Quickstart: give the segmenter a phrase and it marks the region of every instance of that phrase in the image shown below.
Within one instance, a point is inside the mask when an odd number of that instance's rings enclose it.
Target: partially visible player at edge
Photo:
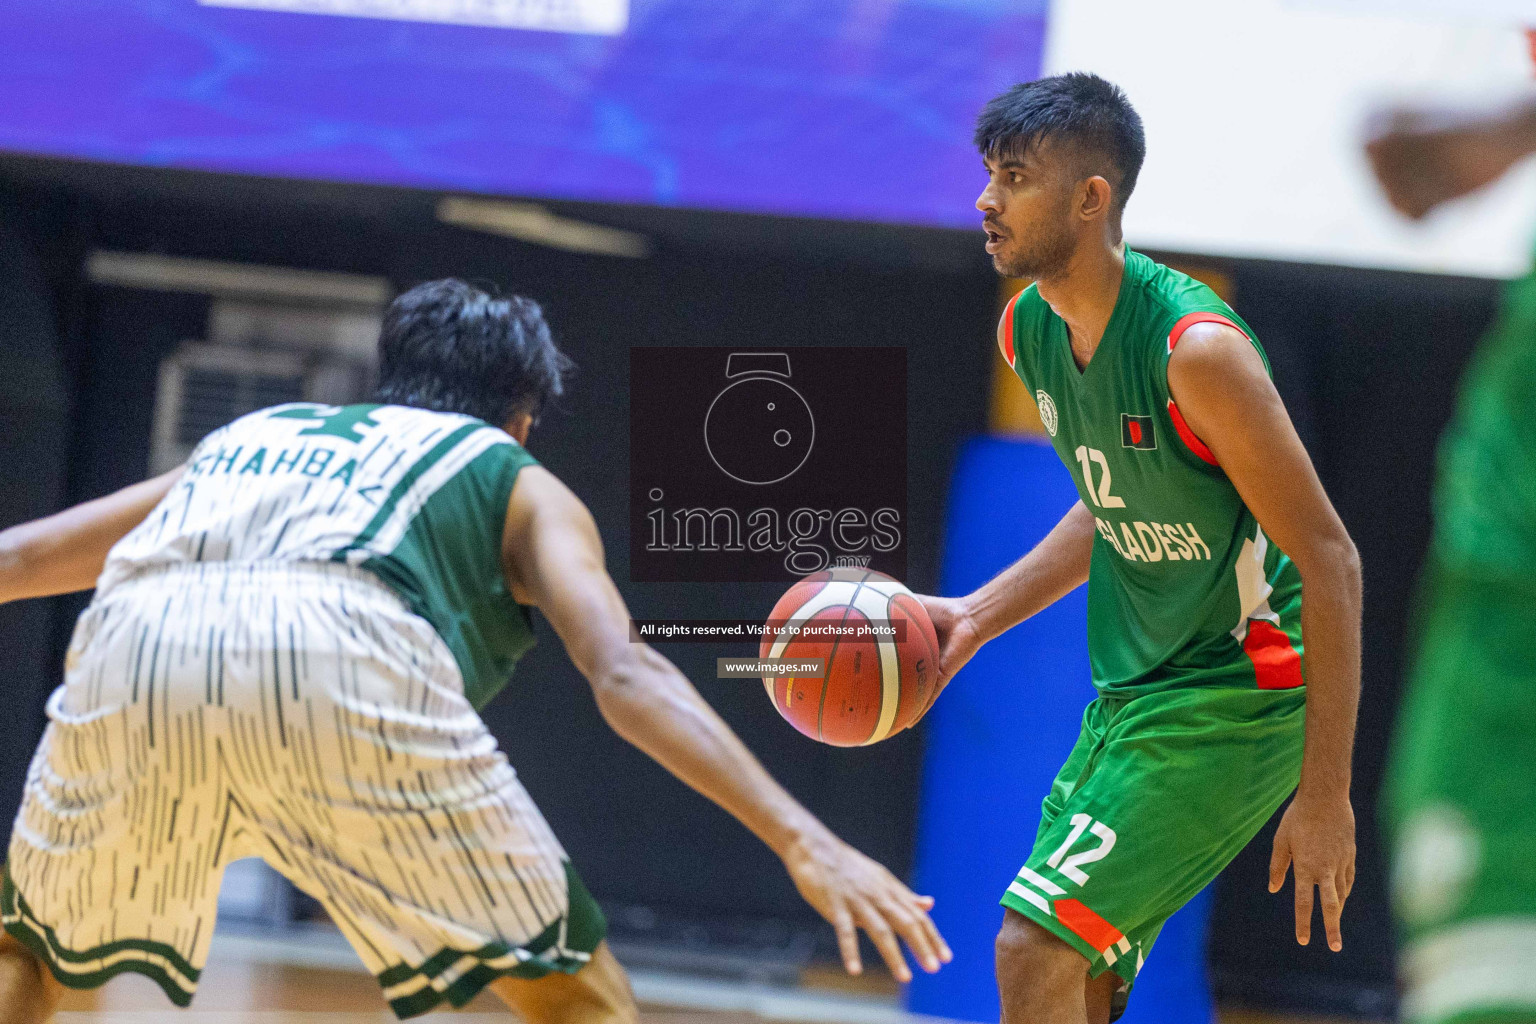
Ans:
[[[939,633],[941,686],[985,643],[1087,581],[1089,655],[1098,698],[1087,707],[1079,740],[1047,796],[1032,853],[1003,898],[1004,921],[995,946],[1004,1024],[1099,1024],[1117,1018],[1163,922],[1215,877],[1294,791],[1276,836],[1268,884],[1276,892],[1294,870],[1296,939],[1308,943],[1316,888],[1330,948],[1341,949],[1340,916],[1355,874],[1354,820],[1350,800],[1351,759],[1359,686],[1361,579],[1357,550],[1331,505],[1271,381],[1266,358],[1251,329],[1209,288],[1124,246],[1120,220],[1146,152],[1142,122],[1120,89],[1094,75],[1070,74],[1018,85],[985,106],[975,136],[990,180],[977,202],[998,273],[1035,281],[1007,306],[998,331],[999,349],[1036,400],[1055,449],[1074,478],[1081,499],[1037,547],[987,585],[962,598],[924,598]],[[1018,700],[1029,700],[1028,666],[1021,666]]]
[[[1536,714],[1536,458],[1536,273],[1509,285],[1497,320],[1464,375],[1455,416],[1441,441],[1434,495],[1434,530],[1410,641],[1415,653],[1390,756],[1383,811],[1392,846],[1392,894],[1400,934],[1401,1016],[1410,1024],[1536,1024]],[[1536,100],[1491,110],[1398,112],[1367,148],[1378,177],[1394,207],[1416,220],[1445,202],[1492,183],[1536,151]]]
[[[629,612],[605,569],[602,544],[586,506],[524,448],[538,412],[560,393],[565,366],[537,304],[448,280],[423,285],[394,300],[380,336],[380,404],[328,407],[302,403],[254,412],[209,435],[182,469],[0,535],[0,602],[97,588],[73,635],[64,683],[48,701],[50,723],[32,765],[0,886],[0,1016],[17,1024],[47,1019],[65,986],[91,988],[125,969],[149,975],[181,1006],[191,999],[208,952],[223,866],[241,856],[260,856],[323,903],[402,1018],[468,1000],[487,985],[532,1024],[617,1024],[638,1019],[627,980],[605,944],[603,917],[477,714],[533,642],[528,607],[544,612],[615,731],[739,819],[780,857],[801,894],[834,925],[847,969],[860,972],[856,927],[866,930],[898,979],[910,978],[897,935],[930,972],[951,955],[926,914],[932,902],[838,839],[776,783],[670,662],[630,637]]]

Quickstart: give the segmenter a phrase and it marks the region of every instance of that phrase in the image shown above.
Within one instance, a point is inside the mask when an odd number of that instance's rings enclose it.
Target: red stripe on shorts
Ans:
[[[1053,909],[1058,919],[1069,929],[1097,951],[1102,952],[1118,943],[1123,937],[1122,933],[1092,910],[1076,899],[1059,899],[1054,902]]]

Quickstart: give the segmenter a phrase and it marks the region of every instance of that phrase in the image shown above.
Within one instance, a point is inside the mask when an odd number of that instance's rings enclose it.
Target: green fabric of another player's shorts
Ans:
[[[1305,689],[1273,690],[1201,687],[1149,693],[1128,699],[1100,697],[1086,708],[1080,737],[1047,796],[1033,851],[1000,902],[1061,938],[1088,959],[1090,978],[1113,969],[1128,986],[1133,983],[1164,922],[1216,877],[1293,791],[1299,779],[1304,735]]]
[[[1400,715],[1389,771],[1384,812],[1393,847],[1393,897],[1402,939],[1403,1020],[1412,1024],[1457,1024],[1536,1020],[1536,656],[1536,586],[1453,570],[1433,562],[1425,576],[1415,628],[1418,652]]]

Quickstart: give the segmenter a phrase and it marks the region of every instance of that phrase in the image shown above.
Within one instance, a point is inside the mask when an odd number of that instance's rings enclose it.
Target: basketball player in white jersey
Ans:
[[[802,895],[834,925],[848,970],[860,971],[856,928],[864,928],[899,979],[909,979],[897,935],[930,972],[950,957],[921,897],[838,839],[780,788],[668,660],[630,638],[628,613],[604,566],[602,546],[587,508],[523,448],[541,406],[560,393],[565,365],[534,302],[494,297],[453,280],[418,286],[391,305],[382,334],[379,404],[339,407],[293,404],[255,412],[209,435],[179,470],[0,535],[0,601],[96,589],[72,636],[63,684],[48,700],[49,725],[32,763],[0,886],[0,1021],[43,1021],[65,987],[90,988],[125,970],[149,975],[180,1006],[190,1002],[209,949],[222,870],[231,860],[258,855],[325,906],[402,1018],[467,1001],[487,985],[533,1024],[632,1021],[637,1015],[626,979],[604,943],[604,919],[475,710],[498,691],[532,641],[530,607],[549,618],[613,729],[740,820],[780,856]]]

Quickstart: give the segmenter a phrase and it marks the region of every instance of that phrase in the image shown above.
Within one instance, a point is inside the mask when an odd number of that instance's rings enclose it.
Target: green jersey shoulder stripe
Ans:
[[[347,551],[367,548],[385,529],[386,525],[397,512],[408,519],[414,503],[406,499],[415,487],[419,498],[422,492],[430,493],[431,483],[444,479],[444,474],[436,474],[433,480],[423,480],[453,449],[468,438],[487,429],[484,424],[468,423],[452,432],[411,466],[397,481],[373,518],[348,547],[334,556],[337,560],[343,560]],[[486,445],[482,443],[477,449],[482,450]],[[421,507],[418,501],[413,507]]]

